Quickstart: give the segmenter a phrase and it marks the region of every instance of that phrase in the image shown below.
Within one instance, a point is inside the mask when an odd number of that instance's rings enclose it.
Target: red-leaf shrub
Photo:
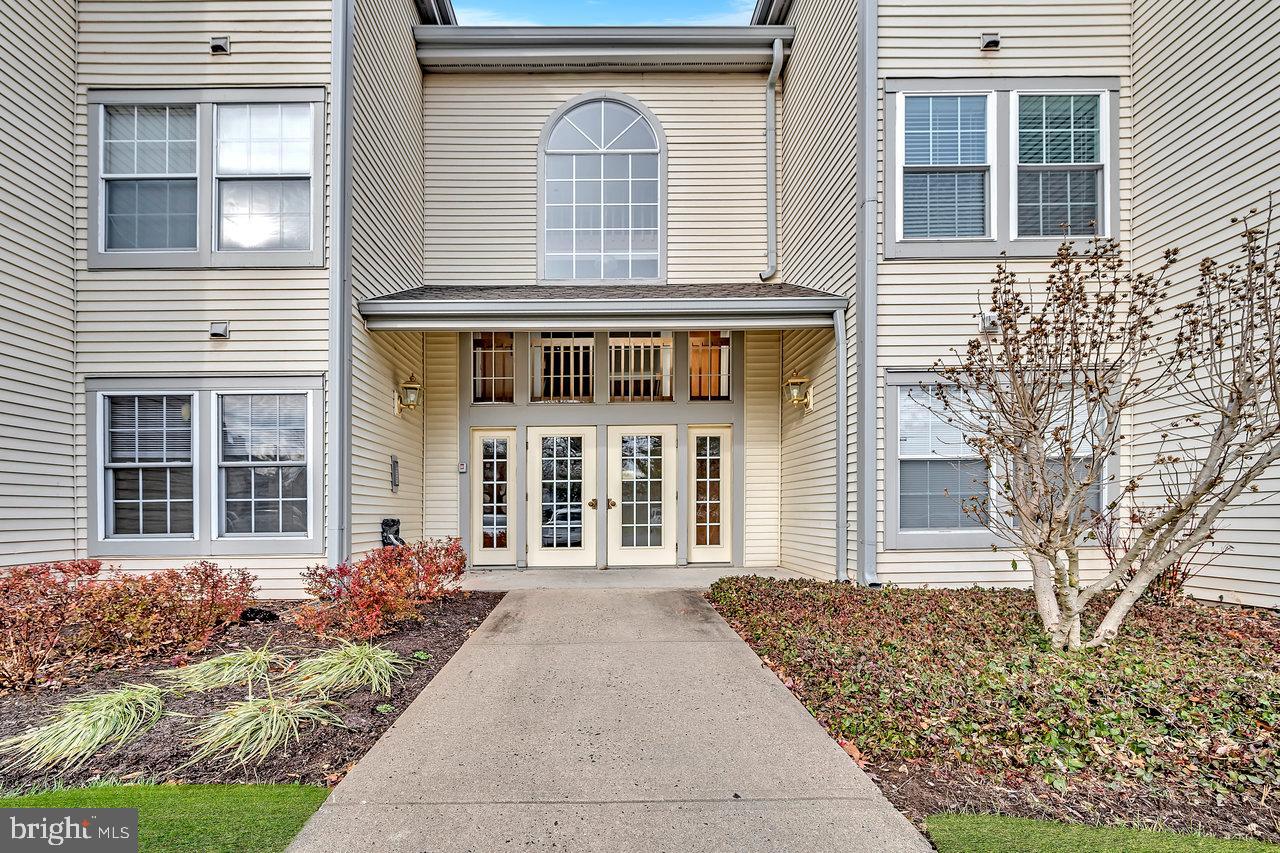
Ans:
[[[7,686],[47,679],[58,672],[81,647],[80,639],[70,628],[78,623],[83,613],[85,581],[95,578],[101,569],[100,560],[75,560],[47,564],[18,566],[0,569],[0,684]]]
[[[252,595],[252,577],[242,570],[221,570],[214,563],[199,562],[180,570],[168,570],[149,574],[101,576],[101,561],[81,560],[0,569],[0,686],[12,686],[49,681],[70,666],[81,666],[121,657],[137,657],[174,644],[193,651],[203,647],[220,626],[237,619]]]
[[[420,607],[445,595],[461,576],[467,565],[467,557],[457,537],[375,549],[357,561],[330,566],[318,564],[304,573],[307,592],[316,599],[316,603],[300,606],[294,616],[296,623],[317,632],[350,639],[368,640],[387,632],[393,622],[418,616]]]
[[[181,570],[166,570],[143,574],[117,574],[94,583],[89,591],[83,630],[87,647],[102,653],[137,655],[176,645],[192,652],[205,647],[218,627],[238,619],[252,597],[253,579],[244,569],[225,570],[208,561],[191,563]]]

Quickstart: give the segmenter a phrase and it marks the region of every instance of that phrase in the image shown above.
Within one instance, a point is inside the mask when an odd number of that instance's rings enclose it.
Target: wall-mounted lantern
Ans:
[[[421,403],[421,395],[422,385],[412,372],[409,379],[401,384],[396,396],[396,410],[397,416],[404,410],[416,410]]]
[[[803,408],[807,412],[811,412],[813,408],[812,382],[809,378],[801,375],[798,371],[794,371],[783,385],[785,399],[794,406]]]

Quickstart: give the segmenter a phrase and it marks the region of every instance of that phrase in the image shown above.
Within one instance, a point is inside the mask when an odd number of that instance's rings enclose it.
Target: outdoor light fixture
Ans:
[[[802,376],[798,371],[794,371],[783,385],[786,400],[795,406],[802,407],[806,412],[813,411],[813,399],[811,381],[808,377]]]
[[[396,411],[398,416],[404,409],[415,410],[419,407],[421,400],[421,393],[422,385],[412,372],[409,379],[401,384],[396,396]]]

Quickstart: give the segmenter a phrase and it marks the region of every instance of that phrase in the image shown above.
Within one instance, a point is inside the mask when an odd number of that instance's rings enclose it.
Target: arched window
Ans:
[[[661,185],[663,148],[660,128],[639,105],[605,93],[573,101],[554,116],[543,133],[541,240],[540,277],[545,280],[658,280],[661,276],[664,235],[662,231],[663,189]]]

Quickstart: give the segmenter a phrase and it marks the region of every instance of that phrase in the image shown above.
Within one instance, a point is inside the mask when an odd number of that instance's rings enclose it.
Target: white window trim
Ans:
[[[324,259],[326,174],[325,169],[326,137],[325,94],[324,88],[227,88],[211,89],[90,90],[89,95],[88,126],[88,265],[90,269],[185,269],[218,268],[323,267]],[[218,248],[218,203],[214,159],[216,106],[257,103],[308,103],[312,104],[311,233],[310,247],[304,250],[225,250]],[[106,250],[105,245],[105,178],[103,174],[106,107],[113,105],[192,105],[196,106],[197,214],[197,247],[193,250]]]
[[[1119,167],[1119,77],[1070,76],[1069,77],[943,78],[885,78],[884,83],[885,122],[881,154],[884,168],[884,226],[882,251],[884,260],[977,259],[1021,258],[1048,259],[1056,256],[1062,237],[1015,236],[1017,163],[1015,94],[1101,94],[1100,149],[1104,156],[1100,204],[1103,213],[1099,234],[1112,239],[1120,234]],[[902,167],[905,156],[905,95],[932,95],[994,94],[994,125],[989,114],[988,133],[994,132],[994,147],[988,152],[991,186],[987,202],[996,206],[987,221],[995,234],[985,238],[902,238]],[[1092,238],[1072,237],[1080,246]]]
[[[623,283],[646,284],[665,284],[667,280],[668,144],[663,125],[647,106],[634,97],[615,90],[593,90],[581,94],[565,102],[550,115],[544,124],[539,141],[537,162],[536,221],[537,230],[536,245],[537,281],[541,284],[586,286]],[[635,109],[649,124],[658,144],[658,251],[656,278],[597,279],[561,278],[548,278],[545,272],[546,238],[546,193],[547,171],[546,161],[551,132],[562,117],[577,106],[595,100],[613,100]]]
[[[101,378],[85,380],[88,409],[90,488],[88,497],[89,529],[87,552],[89,557],[166,557],[192,559],[229,556],[314,555],[323,554],[324,526],[323,451],[323,379],[317,375],[282,377]],[[165,394],[192,396],[193,532],[192,536],[152,535],[108,536],[106,516],[108,509],[105,477],[106,441],[105,398],[109,396]],[[306,442],[307,460],[308,531],[304,534],[222,534],[221,529],[222,490],[219,473],[220,433],[218,396],[237,394],[305,394],[307,398]]]
[[[940,89],[932,91],[897,92],[890,96],[896,98],[895,123],[895,150],[898,155],[894,159],[896,174],[896,215],[894,225],[897,242],[902,245],[945,243],[968,243],[995,240],[996,213],[997,139],[996,125],[997,119],[995,91],[959,90],[955,91]],[[986,100],[986,148],[985,181],[986,189],[985,234],[978,236],[950,237],[905,237],[904,232],[904,192],[906,168],[905,157],[905,106],[907,97],[928,97],[933,96],[984,96]]]
[[[1077,89],[1015,89],[1010,92],[1009,109],[1009,148],[1007,184],[1008,188],[1007,211],[1008,216],[1007,229],[1014,244],[1043,241],[1048,238],[1060,243],[1060,237],[1054,236],[1047,238],[1041,235],[1019,235],[1018,230],[1018,204],[1020,96],[1072,95],[1099,96],[1099,153],[1101,161],[1101,185],[1099,189],[1099,209],[1098,232],[1100,236],[1114,236],[1116,232],[1112,196],[1112,189],[1115,178],[1113,163],[1112,116],[1111,92],[1105,89]]]

